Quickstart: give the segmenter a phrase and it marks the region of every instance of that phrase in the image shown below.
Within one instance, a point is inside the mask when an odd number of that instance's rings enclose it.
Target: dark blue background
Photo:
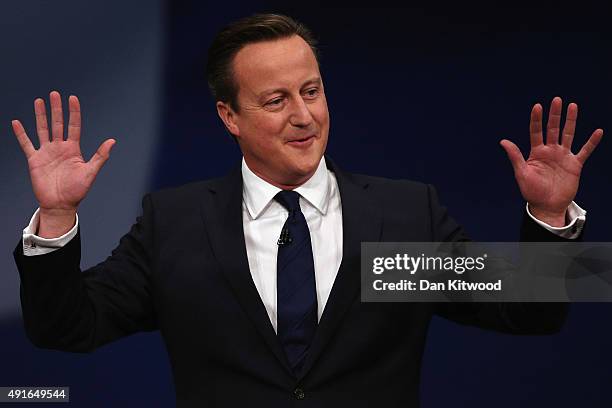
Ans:
[[[503,137],[514,141],[528,155],[528,124],[531,105],[540,101],[547,111],[551,99],[558,95],[580,106],[575,152],[595,128],[610,129],[610,91],[612,64],[604,10],[556,7],[502,8],[425,7],[399,8],[327,8],[310,5],[288,8],[281,2],[233,2],[226,7],[212,8],[198,2],[168,1],[162,136],[149,188],[155,189],[220,175],[239,163],[240,151],[222,127],[204,81],[205,54],[215,32],[231,20],[258,11],[286,12],[307,24],[320,39],[321,65],[331,117],[329,153],[344,170],[396,178],[408,178],[435,184],[444,204],[476,241],[516,241],[524,205],[505,154],[498,143]],[[607,388],[612,380],[612,357],[607,349],[612,342],[612,307],[608,304],[574,304],[562,334],[548,337],[515,337],[460,326],[436,318],[431,327],[423,366],[422,407],[456,406],[489,407],[612,407],[612,397]],[[72,399],[80,406],[172,406],[174,398],[166,352],[158,334],[137,335],[104,347],[93,354],[82,356],[34,349],[25,339],[20,320],[1,327],[0,338],[7,344],[0,357],[0,384],[69,384],[73,389]],[[585,240],[609,241],[612,224],[607,208],[611,198],[608,162],[612,146],[605,134],[603,143],[586,164],[576,202],[589,212]]]

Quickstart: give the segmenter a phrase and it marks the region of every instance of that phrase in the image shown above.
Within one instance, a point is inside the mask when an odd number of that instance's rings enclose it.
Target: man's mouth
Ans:
[[[288,144],[295,147],[306,147],[310,145],[314,141],[315,137],[315,135],[310,135],[300,138],[292,139],[287,142],[287,144]]]

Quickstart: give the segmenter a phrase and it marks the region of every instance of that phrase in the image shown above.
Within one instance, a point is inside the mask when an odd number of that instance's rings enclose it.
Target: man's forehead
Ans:
[[[313,52],[308,44],[299,36],[270,41],[254,43],[246,46],[238,52],[233,62],[234,73],[239,82],[248,86],[258,93],[271,86],[293,85],[295,81],[302,82],[309,81],[319,76],[318,64]]]

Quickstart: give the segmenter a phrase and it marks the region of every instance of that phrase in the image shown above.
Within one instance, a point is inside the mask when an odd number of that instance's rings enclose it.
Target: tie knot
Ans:
[[[297,212],[301,211],[299,203],[299,199],[300,195],[296,192],[291,190],[282,190],[275,196],[275,200],[279,202],[282,206],[290,212]]]

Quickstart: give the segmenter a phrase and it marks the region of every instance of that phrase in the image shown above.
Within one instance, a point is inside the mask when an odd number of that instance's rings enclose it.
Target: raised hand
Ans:
[[[34,148],[21,123],[17,120],[12,121],[13,130],[27,159],[33,190],[40,207],[40,222],[39,235],[59,236],[72,227],[77,207],[89,190],[101,168],[108,158],[111,149],[115,142],[115,139],[107,139],[88,162],[83,159],[80,148],[81,114],[79,101],[76,96],[69,96],[69,120],[66,140],[64,140],[64,124],[61,97],[58,92],[54,91],[50,93],[51,117],[51,141],[50,138],[44,99],[37,98],[34,102],[37,132],[40,145],[38,149]]]
[[[540,104],[535,104],[531,111],[530,130],[531,149],[529,158],[525,160],[519,148],[511,141],[504,139],[500,143],[505,150],[512,164],[517,182],[523,197],[529,204],[530,211],[537,218],[555,227],[565,226],[565,215],[568,207],[573,200],[577,192],[582,168],[587,159],[599,143],[603,135],[603,130],[596,129],[578,153],[573,155],[571,149],[575,131],[578,110],[578,106],[574,103],[570,103],[567,109],[566,119],[561,138],[559,133],[562,110],[562,99],[556,96],[551,103],[547,126],[546,145],[543,140],[542,123],[543,110]]]

